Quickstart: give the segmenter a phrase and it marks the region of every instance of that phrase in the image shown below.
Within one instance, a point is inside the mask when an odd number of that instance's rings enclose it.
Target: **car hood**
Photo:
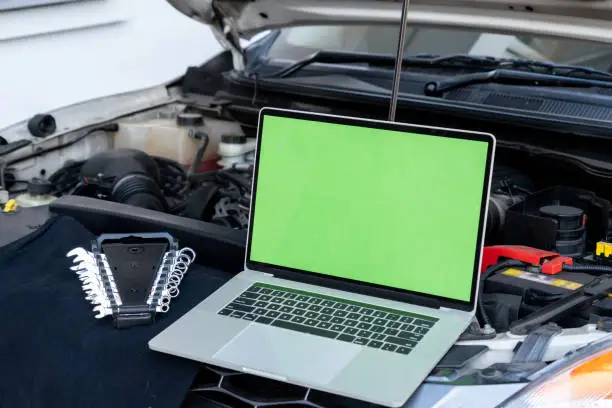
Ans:
[[[472,28],[490,32],[515,33],[554,36],[612,43],[612,0],[410,0],[408,18],[410,23],[417,25],[430,25],[451,27]],[[249,38],[261,31],[276,28],[300,25],[325,24],[399,24],[402,4],[400,0],[190,0],[166,0],[178,10],[190,17],[213,27],[217,35],[227,47],[239,49],[240,40]]]

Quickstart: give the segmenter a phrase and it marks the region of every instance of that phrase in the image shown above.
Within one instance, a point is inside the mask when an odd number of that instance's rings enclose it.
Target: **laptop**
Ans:
[[[386,406],[402,406],[456,341],[474,317],[495,139],[491,134],[287,110],[265,108],[260,111],[245,269],[149,342],[150,349],[202,362]]]

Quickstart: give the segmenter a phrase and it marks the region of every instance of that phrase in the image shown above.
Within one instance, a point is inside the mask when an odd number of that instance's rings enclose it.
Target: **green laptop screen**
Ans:
[[[448,298],[463,301],[470,301],[478,234],[488,149],[487,142],[378,129],[284,117],[265,115],[262,123],[256,194],[251,234],[250,261],[291,268]]]

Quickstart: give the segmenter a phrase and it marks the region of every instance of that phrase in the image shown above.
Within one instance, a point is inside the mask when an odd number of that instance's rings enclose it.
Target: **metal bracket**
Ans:
[[[556,323],[549,323],[539,328],[527,335],[513,357],[512,363],[541,362],[553,336],[561,333],[562,329]]]

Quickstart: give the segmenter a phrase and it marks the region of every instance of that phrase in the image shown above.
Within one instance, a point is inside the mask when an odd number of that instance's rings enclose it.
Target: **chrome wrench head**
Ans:
[[[98,313],[94,316],[96,319],[100,319],[106,316],[108,316],[112,314],[112,310],[111,309],[107,307],[102,305],[98,305],[93,308],[93,311]]]
[[[72,250],[68,252],[66,256],[69,257],[74,257],[73,262],[73,263],[77,263],[84,262],[95,264],[95,259],[94,254],[80,247]]]

